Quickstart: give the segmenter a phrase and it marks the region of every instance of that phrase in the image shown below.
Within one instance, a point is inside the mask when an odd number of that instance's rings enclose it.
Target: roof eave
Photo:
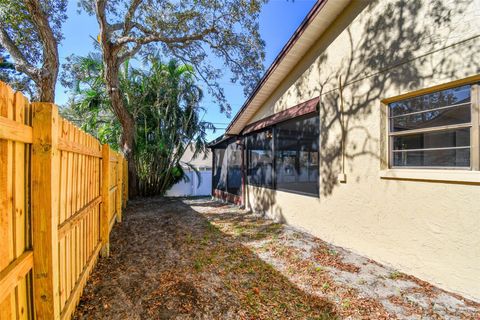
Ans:
[[[299,45],[299,42],[307,29],[312,25],[312,23],[322,11],[327,3],[332,3],[335,1],[329,0],[318,0],[292,36],[277,56],[246,101],[226,129],[226,134],[239,134],[245,124],[238,125],[240,119],[248,108],[249,108],[252,102],[259,94],[264,93],[268,96],[275,90],[271,88],[266,91],[265,86],[271,78],[277,71],[294,47]],[[285,78],[293,67],[291,67],[281,71],[280,77]],[[298,62],[302,57],[312,47],[315,42],[312,42],[303,52],[302,56],[298,57]],[[317,36],[320,37],[321,33]]]

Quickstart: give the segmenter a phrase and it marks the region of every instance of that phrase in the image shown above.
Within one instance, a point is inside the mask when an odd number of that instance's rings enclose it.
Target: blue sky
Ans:
[[[267,69],[285,44],[304,18],[315,2],[314,0],[297,0],[293,1],[281,0],[272,0],[263,7],[260,17],[260,33],[266,44],[266,58],[264,64]],[[93,50],[93,42],[92,38],[96,38],[98,31],[98,26],[95,18],[84,13],[79,14],[77,11],[76,0],[70,0],[68,8],[68,19],[63,28],[65,38],[59,48],[59,53],[62,63],[66,57],[72,54],[81,55],[85,55]],[[208,110],[204,116],[205,120],[213,122],[218,129],[215,133],[210,132],[208,138],[210,141],[224,132],[224,130],[231,119],[227,118],[225,114],[221,114],[218,107],[207,94],[201,104]],[[235,115],[244,102],[246,98],[243,94],[243,88],[239,85],[230,83],[227,76],[219,82],[224,87],[227,98],[232,107],[232,116]],[[59,83],[57,84],[56,103],[61,106],[66,103],[68,99],[68,93]]]

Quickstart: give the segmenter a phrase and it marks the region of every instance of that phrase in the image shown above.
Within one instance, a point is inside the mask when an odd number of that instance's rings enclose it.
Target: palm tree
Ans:
[[[162,63],[157,56],[150,56],[144,62],[146,69],[133,68],[128,61],[122,66],[120,78],[124,102],[135,119],[135,164],[137,172],[139,194],[145,196],[162,195],[175,183],[187,177],[184,173],[184,168],[192,166],[181,161],[187,147],[193,147],[195,157],[206,153],[206,130],[213,128],[211,124],[201,120],[200,115],[204,110],[199,106],[203,95],[202,90],[196,85],[194,72],[191,66],[183,65],[174,60],[166,64]],[[64,111],[65,116],[80,123],[81,127],[96,136],[103,142],[116,143],[117,147],[120,136],[120,125],[111,111],[102,76],[102,64],[94,55],[84,58],[74,58],[69,68],[72,72],[67,76],[61,78],[74,90],[71,106]]]

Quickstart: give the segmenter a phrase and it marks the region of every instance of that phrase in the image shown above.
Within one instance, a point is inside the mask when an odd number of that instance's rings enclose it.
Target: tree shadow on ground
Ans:
[[[335,309],[332,303],[320,297],[307,294],[271,266],[260,259],[233,236],[222,233],[203,216],[178,199],[151,198],[132,201],[124,216],[124,221],[115,227],[111,237],[111,253],[109,258],[100,260],[87,285],[75,315],[75,319],[108,318],[137,319],[177,319],[181,318],[206,319],[336,319]]]

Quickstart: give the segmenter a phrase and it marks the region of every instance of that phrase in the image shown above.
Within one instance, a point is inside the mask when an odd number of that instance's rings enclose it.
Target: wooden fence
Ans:
[[[108,145],[102,145],[94,138],[59,116],[57,107],[50,103],[31,103],[19,92],[14,93],[8,86],[0,82],[0,319],[70,319],[79,300],[87,279],[95,264],[99,253],[106,256],[109,252],[109,235],[115,221],[120,221],[128,197],[127,186],[127,163],[123,156],[111,150]]]

